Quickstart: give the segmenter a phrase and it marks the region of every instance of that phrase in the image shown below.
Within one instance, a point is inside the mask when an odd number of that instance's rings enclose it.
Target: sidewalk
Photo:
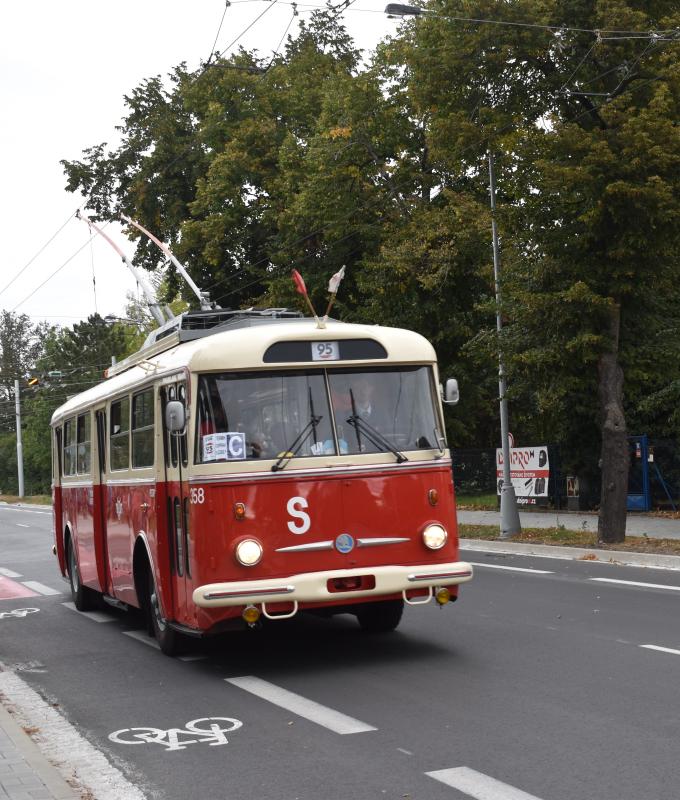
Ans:
[[[571,530],[597,532],[598,518],[597,513],[558,511],[519,511],[521,528],[538,528],[561,527]],[[653,538],[680,539],[680,519],[665,518],[642,513],[628,513],[626,527],[627,536],[646,536]],[[460,524],[500,526],[500,512],[487,510],[478,511],[458,509],[458,520]]]
[[[65,781],[54,766],[48,762],[26,732],[18,725],[0,701],[0,800],[81,800],[81,795],[75,792]]]

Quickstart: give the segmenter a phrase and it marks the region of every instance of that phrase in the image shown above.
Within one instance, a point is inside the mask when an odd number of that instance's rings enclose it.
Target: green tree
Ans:
[[[564,416],[563,435],[573,440],[583,423],[599,416],[601,487],[599,536],[603,541],[618,541],[624,537],[628,465],[625,396],[635,397],[636,387],[624,383],[625,369],[636,362],[639,347],[633,336],[643,319],[656,328],[656,296],[677,293],[672,280],[678,243],[678,101],[680,93],[677,59],[671,45],[654,37],[600,36],[587,30],[638,31],[676,28],[679,20],[675,3],[649,2],[642,11],[633,3],[592,0],[581,2],[452,2],[429,5],[437,14],[409,27],[399,45],[411,79],[409,85],[418,106],[436,109],[431,128],[432,158],[468,181],[486,181],[482,169],[484,151],[490,147],[500,153],[505,180],[499,180],[506,213],[503,235],[507,327],[503,347],[510,353],[513,385],[532,398],[534,411]],[[457,17],[528,23],[538,27],[491,25],[460,21]]]

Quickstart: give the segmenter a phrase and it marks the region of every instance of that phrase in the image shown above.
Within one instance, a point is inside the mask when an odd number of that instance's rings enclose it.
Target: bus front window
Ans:
[[[197,463],[221,461],[282,458],[306,426],[310,426],[309,435],[301,441],[296,455],[300,457],[336,453],[324,376],[323,372],[286,372],[211,374],[200,376],[198,393],[197,446],[195,457]]]
[[[335,423],[341,453],[374,453],[392,449],[402,451],[439,448],[438,427],[429,366],[373,369],[333,370],[328,372]]]

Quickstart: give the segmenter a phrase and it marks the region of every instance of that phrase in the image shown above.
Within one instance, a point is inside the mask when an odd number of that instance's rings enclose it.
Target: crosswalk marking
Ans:
[[[310,721],[322,726],[336,733],[344,735],[378,730],[372,726],[327,707],[254,676],[244,676],[224,679],[229,683],[253,694]]]
[[[23,576],[21,574],[9,569],[5,568],[0,568],[0,575],[10,578],[19,578]]]
[[[22,581],[22,584],[26,587],[40,594],[48,596],[55,595],[59,595],[63,592],[54,589],[39,582],[35,581]]]
[[[98,623],[105,623],[115,621],[116,617],[97,611],[78,612],[73,602],[65,602],[61,604],[67,608],[78,613],[79,614]]]
[[[464,766],[456,768],[446,769],[424,773],[427,775],[477,800],[540,800],[540,799],[523,791],[470,768]]]

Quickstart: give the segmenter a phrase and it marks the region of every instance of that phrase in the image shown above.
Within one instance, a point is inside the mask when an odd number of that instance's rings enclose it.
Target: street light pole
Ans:
[[[500,258],[496,217],[495,174],[493,154],[489,150],[488,155],[493,253],[495,287],[497,331],[499,342],[499,387],[501,432],[503,463],[503,477],[500,507],[501,514],[500,533],[500,539],[508,538],[521,532],[521,527],[515,494],[510,475],[510,460],[508,407],[506,394],[507,386],[504,362],[500,339],[502,330],[501,295],[500,280]]]
[[[16,435],[17,459],[18,485],[18,494],[19,498],[24,498],[24,482],[23,459],[23,451],[21,433],[21,416],[20,393],[20,384],[19,380],[15,380],[14,386],[15,392]]]

